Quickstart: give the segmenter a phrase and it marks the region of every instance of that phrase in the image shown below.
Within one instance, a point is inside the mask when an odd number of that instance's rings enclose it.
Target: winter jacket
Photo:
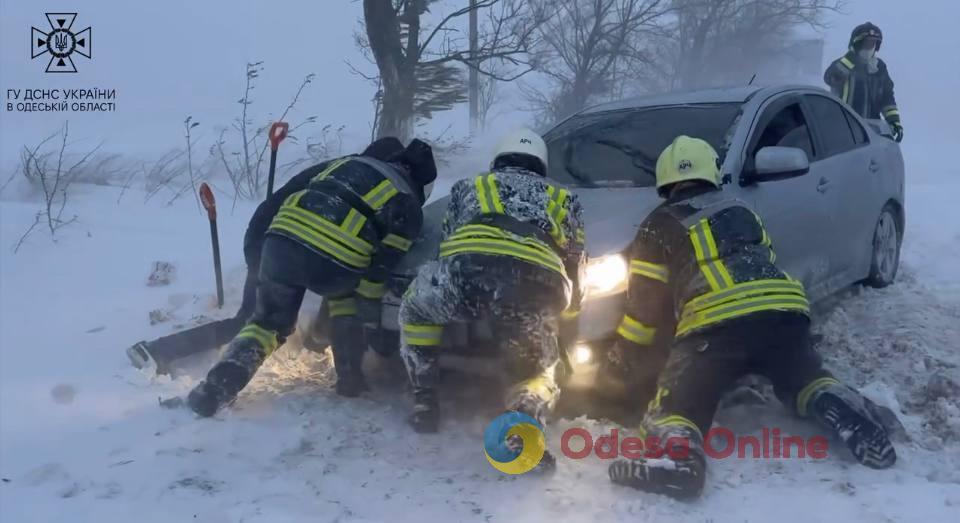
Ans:
[[[642,224],[630,248],[630,277],[625,315],[618,329],[619,336],[634,345],[657,345],[658,334],[679,338],[729,320],[761,311],[778,310],[808,315],[809,307],[802,284],[792,279],[775,265],[775,256],[770,239],[758,215],[741,203],[727,198],[719,191],[697,187],[683,192],[661,204]]]
[[[900,115],[894,93],[894,84],[883,60],[877,59],[876,71],[871,73],[868,69],[868,65],[853,51],[849,51],[846,55],[834,61],[825,71],[824,80],[834,94],[864,118],[873,119],[884,118],[893,128],[901,125]]]
[[[441,258],[462,253],[471,253],[510,257],[561,274],[569,285],[568,294],[573,297],[567,315],[579,312],[582,295],[580,288],[584,257],[584,234],[581,205],[576,195],[568,189],[530,171],[512,167],[498,170],[456,183],[451,190],[451,198],[442,227]]]
[[[422,223],[422,192],[411,183],[405,170],[401,167],[362,156],[348,156],[311,167],[297,175],[260,205],[252,218],[245,237],[245,252],[249,258],[259,251],[265,234],[274,234],[289,238],[344,267],[363,275],[356,293],[365,298],[378,299],[385,293],[385,281],[392,269],[408,250],[419,234]]]

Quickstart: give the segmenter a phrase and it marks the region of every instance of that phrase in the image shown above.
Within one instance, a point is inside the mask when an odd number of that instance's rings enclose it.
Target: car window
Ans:
[[[850,111],[844,110],[845,115],[853,133],[855,142],[857,145],[861,145],[869,143],[867,132],[861,124]]]
[[[815,156],[815,151],[804,114],[799,103],[793,103],[776,113],[763,128],[759,131],[759,135],[749,153],[749,157],[753,158],[760,149],[771,146],[791,147],[798,148],[806,152],[808,159],[812,160]]]
[[[741,104],[736,103],[666,106],[591,113],[575,116],[545,134],[549,155],[549,177],[569,185],[590,187],[611,186],[654,186],[656,161],[663,150],[679,135],[686,135],[707,140],[723,157],[728,135],[740,113]]]
[[[806,96],[811,111],[812,117],[815,121],[823,143],[824,150],[820,159],[825,158],[851,150],[856,147],[854,136],[844,110],[839,104],[828,98],[821,96]]]

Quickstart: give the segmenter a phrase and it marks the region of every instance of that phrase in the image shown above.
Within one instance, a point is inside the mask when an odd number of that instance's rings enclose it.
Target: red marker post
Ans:
[[[286,137],[288,132],[289,126],[288,122],[274,122],[271,127],[269,133],[269,139],[271,147],[271,152],[268,179],[267,197],[272,195],[274,183],[277,155],[280,144]]]
[[[222,279],[222,275],[217,224],[216,203],[212,190],[206,182],[201,184],[199,191],[199,196],[203,206],[206,210],[210,225],[214,264],[217,292],[218,308],[222,308],[224,301],[224,293]]]

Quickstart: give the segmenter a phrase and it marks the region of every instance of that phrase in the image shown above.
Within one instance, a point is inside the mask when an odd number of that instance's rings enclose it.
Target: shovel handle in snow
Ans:
[[[271,147],[270,163],[268,177],[267,197],[272,195],[274,183],[277,155],[280,144],[286,137],[288,132],[289,126],[288,122],[274,122],[271,127],[269,133],[269,139]]]
[[[216,203],[212,190],[207,183],[202,183],[199,190],[200,199],[204,208],[206,209],[210,225],[217,293],[218,308],[222,308],[224,301],[224,296],[220,255],[220,251],[217,226]]]

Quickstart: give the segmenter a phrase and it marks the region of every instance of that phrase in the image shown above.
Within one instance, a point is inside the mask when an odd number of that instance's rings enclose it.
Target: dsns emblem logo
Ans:
[[[544,454],[545,448],[544,432],[540,424],[530,416],[519,412],[508,412],[497,417],[488,425],[484,432],[484,450],[486,458],[493,467],[500,471],[508,474],[517,475],[525,473],[531,470],[539,464]],[[507,439],[517,435],[523,441],[522,450],[518,451],[507,446]]]
[[[76,73],[77,70],[72,57],[74,53],[87,58],[91,58],[92,40],[92,31],[90,27],[79,31],[74,31],[73,25],[78,13],[45,13],[50,27],[50,32],[41,30],[35,27],[31,27],[31,58],[34,59],[42,55],[49,54],[51,57],[46,69],[46,73]]]

